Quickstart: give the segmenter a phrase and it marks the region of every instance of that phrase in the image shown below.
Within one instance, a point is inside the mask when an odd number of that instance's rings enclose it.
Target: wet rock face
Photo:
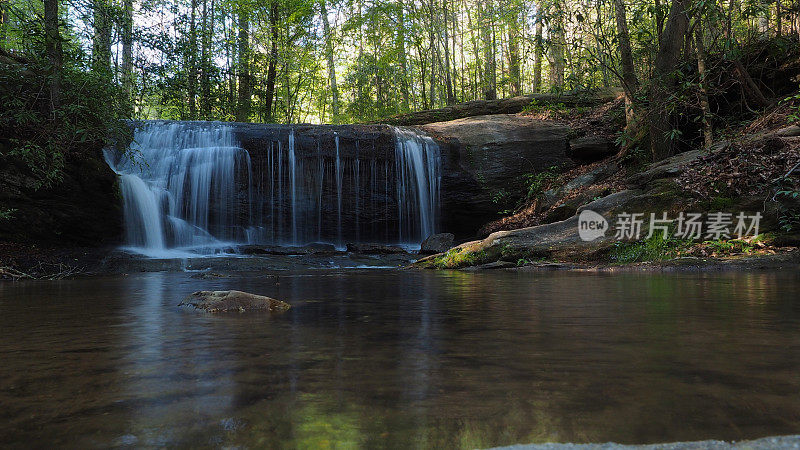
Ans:
[[[499,217],[501,211],[516,206],[524,192],[524,175],[541,172],[555,166],[567,169],[573,167],[577,162],[568,155],[568,144],[570,129],[566,126],[522,116],[504,115],[481,116],[425,125],[419,127],[439,142],[442,152],[442,219],[440,229],[453,233],[460,238],[472,237],[482,225]]]
[[[82,154],[71,156],[67,161],[61,179],[49,187],[39,187],[25,164],[4,156],[0,158],[0,209],[11,211],[10,220],[0,220],[0,240],[22,242],[31,242],[51,244],[62,246],[76,245],[87,246],[99,246],[118,243],[122,232],[122,214],[116,176],[104,161],[100,149],[88,150]]]
[[[223,312],[231,312],[264,311],[272,313],[278,313],[283,312],[289,309],[290,305],[282,301],[267,297],[234,290],[228,291],[197,291],[191,294],[178,305],[190,307],[212,313]]]
[[[433,254],[445,252],[453,246],[455,236],[451,233],[440,233],[428,237],[422,242],[419,254]]]

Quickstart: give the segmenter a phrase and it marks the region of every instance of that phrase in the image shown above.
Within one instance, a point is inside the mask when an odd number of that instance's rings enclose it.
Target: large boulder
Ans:
[[[483,224],[497,218],[502,211],[516,206],[524,192],[525,174],[534,174],[557,166],[563,169],[573,167],[575,163],[567,154],[570,129],[566,126],[525,116],[502,114],[473,117],[425,125],[421,128],[439,142],[442,148],[443,162],[441,203],[442,211],[441,227],[452,232],[458,237],[472,237]]]
[[[227,291],[197,291],[191,294],[178,305],[181,306],[187,306],[208,312],[225,312],[236,311],[240,312],[251,311],[267,311],[273,313],[278,313],[283,312],[289,309],[290,305],[282,301],[267,297],[234,290]]]
[[[441,253],[446,251],[453,246],[455,236],[451,233],[438,233],[430,236],[423,241],[419,253],[422,254],[430,254]]]

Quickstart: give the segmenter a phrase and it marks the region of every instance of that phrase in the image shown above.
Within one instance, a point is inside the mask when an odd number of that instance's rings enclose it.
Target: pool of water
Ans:
[[[237,274],[227,278],[199,278],[191,273],[165,272],[67,281],[0,283],[0,446],[35,444],[82,447],[135,446],[365,447],[479,447],[545,441],[643,443],[707,439],[741,439],[800,432],[800,273],[675,274],[475,273],[386,270],[329,271]],[[184,296],[199,289],[237,289],[281,298],[294,306],[286,315],[242,314],[208,315],[176,307]]]

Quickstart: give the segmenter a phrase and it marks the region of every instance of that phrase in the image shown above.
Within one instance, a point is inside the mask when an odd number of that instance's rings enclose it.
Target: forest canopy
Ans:
[[[744,50],[763,39],[784,40],[770,52],[796,52],[800,4],[797,0],[672,0],[591,0],[267,0],[3,0],[0,4],[0,62],[38,62],[50,81],[50,109],[58,110],[71,72],[81,71],[109,85],[93,94],[110,96],[99,102],[116,106],[119,118],[327,123],[368,122],[400,113],[435,108],[476,99],[492,99],[537,92],[585,92],[615,86],[624,88],[628,106],[629,140],[649,133],[655,160],[673,153],[681,132],[675,125],[675,116],[688,106],[711,139],[715,89],[728,81],[713,74],[732,73],[744,99],[743,108],[755,110],[775,102],[779,94],[750,76]]]

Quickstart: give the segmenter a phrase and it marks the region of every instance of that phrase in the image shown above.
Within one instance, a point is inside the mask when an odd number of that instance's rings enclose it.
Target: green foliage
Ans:
[[[787,118],[787,122],[791,124],[800,121],[800,93],[791,96],[786,98],[780,103],[791,105],[790,113]]]
[[[524,175],[524,180],[526,191],[526,199],[531,200],[537,198],[542,195],[547,187],[558,178],[561,170],[559,166],[552,166],[541,172]]]
[[[571,109],[561,102],[554,103],[550,102],[544,102],[537,100],[539,99],[533,98],[529,104],[524,107],[522,111],[528,113],[543,113],[547,112],[554,113],[564,113],[570,111]],[[585,108],[581,110],[585,113]]]
[[[128,132],[127,127],[119,118],[117,107],[118,90],[104,77],[90,71],[86,71],[76,64],[78,55],[68,55],[73,64],[66,63],[63,71],[61,103],[59,108],[52,112],[49,97],[49,65],[43,60],[34,57],[26,66],[0,63],[0,85],[5,86],[0,92],[0,104],[5,105],[0,111],[0,159],[20,161],[35,179],[36,187],[51,186],[61,179],[65,166],[71,158],[80,157],[82,152],[95,151],[124,137]]]
[[[610,254],[610,258],[613,262],[620,263],[629,263],[651,261],[660,261],[675,258],[680,250],[684,250],[690,247],[692,241],[671,238],[663,239],[663,233],[654,233],[650,238],[632,242],[616,242],[613,247]]]
[[[13,218],[14,214],[17,210],[18,209],[10,208],[0,208],[0,221],[5,221],[10,220]]]
[[[772,199],[778,203],[778,208],[779,214],[778,219],[781,230],[788,232],[797,231],[800,227],[800,190],[797,186],[794,179],[790,177],[784,177],[776,182],[777,190]]]

